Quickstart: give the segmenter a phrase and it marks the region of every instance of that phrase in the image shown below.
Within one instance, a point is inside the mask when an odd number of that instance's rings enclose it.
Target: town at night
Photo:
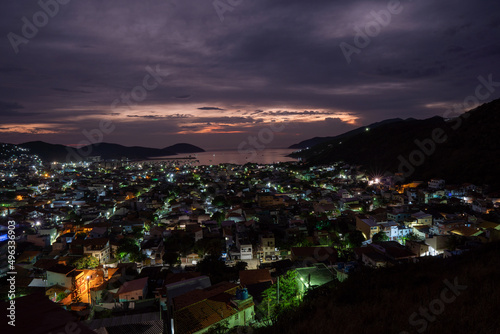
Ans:
[[[497,311],[500,306],[500,75],[498,71],[500,22],[497,2],[403,0],[375,1],[223,0],[188,2],[177,0],[116,2],[53,0],[1,3],[0,82],[0,300],[2,333],[61,334],[220,334],[331,333],[335,334],[500,333]]]

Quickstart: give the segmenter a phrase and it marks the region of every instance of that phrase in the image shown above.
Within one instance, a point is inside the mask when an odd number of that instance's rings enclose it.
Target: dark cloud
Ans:
[[[220,111],[224,110],[224,109],[216,107],[201,107],[196,109],[201,110],[220,110]]]
[[[0,111],[4,113],[13,112],[17,112],[17,110],[22,109],[24,109],[24,107],[18,103],[12,102],[10,102],[0,101]]]
[[[341,115],[351,115],[357,117],[357,126],[391,118],[424,118],[443,114],[447,105],[459,103],[474,92],[479,76],[492,75],[495,81],[500,81],[500,70],[495,66],[500,55],[500,36],[499,2],[492,0],[477,2],[462,0],[420,1],[402,1],[403,13],[392,16],[391,21],[347,62],[339,46],[343,42],[354,44],[355,26],[363,29],[372,19],[369,13],[387,9],[387,0],[317,1],[313,3],[301,0],[244,1],[225,14],[222,23],[211,1],[140,1],[124,0],[120,2],[89,0],[61,5],[59,13],[15,53],[7,35],[11,32],[22,36],[22,17],[31,18],[40,8],[36,1],[3,1],[0,5],[0,31],[4,37],[0,43],[0,101],[19,101],[0,103],[1,122],[6,125],[31,125],[37,135],[0,133],[1,141],[45,140],[62,144],[79,143],[81,130],[98,128],[100,118],[112,116],[117,129],[104,140],[132,145],[166,146],[177,140],[211,147],[231,145],[241,139],[237,134],[190,134],[188,130],[201,130],[199,124],[252,134],[271,120],[288,120],[286,129],[276,136],[275,146],[286,146],[309,137],[335,135],[356,126],[345,122]],[[130,106],[125,101],[140,93],[145,84],[155,88],[146,90],[147,95],[131,101]],[[154,79],[148,69],[158,68],[171,75]],[[43,132],[48,129],[71,129],[55,133]],[[490,99],[500,97],[500,90],[491,94]]]
[[[193,117],[193,115],[187,114],[174,114],[172,115],[127,115],[127,117],[134,118],[154,119],[183,119]]]
[[[310,110],[298,111],[276,110],[278,111],[273,111],[263,112],[266,114],[274,116],[281,116],[300,115],[336,115],[340,114],[336,111],[314,111]]]
[[[0,73],[7,74],[11,73],[15,73],[24,71],[24,69],[19,67],[0,67]]]
[[[18,103],[14,102],[10,102],[0,101],[0,116],[3,117],[9,117],[9,119],[15,118],[16,117],[20,117],[24,118],[32,116],[38,115],[41,113],[25,112],[21,112],[19,111],[24,109],[24,106],[23,106]]]
[[[73,93],[80,93],[89,94],[90,92],[83,90],[74,90],[62,88],[52,88],[53,90],[62,92]]]

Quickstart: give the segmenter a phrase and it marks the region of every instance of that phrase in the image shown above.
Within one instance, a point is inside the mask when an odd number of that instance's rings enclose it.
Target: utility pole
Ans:
[[[279,286],[280,277],[278,275],[277,284],[277,304],[279,304],[280,297],[280,293]]]

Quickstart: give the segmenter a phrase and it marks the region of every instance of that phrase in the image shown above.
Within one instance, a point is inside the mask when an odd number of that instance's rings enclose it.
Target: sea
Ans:
[[[281,162],[290,162],[297,161],[297,159],[289,157],[286,156],[295,151],[295,149],[276,149],[271,148],[267,149],[251,151],[247,153],[243,153],[236,150],[220,150],[197,153],[179,154],[175,156],[158,157],[153,160],[158,161],[163,161],[178,160],[186,158],[189,158],[192,165],[216,165],[224,163],[229,163],[241,165],[248,163],[271,164]]]

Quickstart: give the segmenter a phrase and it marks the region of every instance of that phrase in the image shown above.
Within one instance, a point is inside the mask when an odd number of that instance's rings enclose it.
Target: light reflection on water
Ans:
[[[175,156],[168,156],[163,159],[160,157],[154,160],[169,160],[173,158],[176,159],[188,157],[196,158],[192,162],[193,165],[215,165],[223,163],[244,164],[249,162],[263,164],[270,164],[280,162],[284,162],[297,161],[297,159],[285,156],[297,150],[291,149],[265,149],[261,151],[258,151],[254,154],[243,154],[237,151],[233,150],[201,152],[202,153],[179,154]]]

